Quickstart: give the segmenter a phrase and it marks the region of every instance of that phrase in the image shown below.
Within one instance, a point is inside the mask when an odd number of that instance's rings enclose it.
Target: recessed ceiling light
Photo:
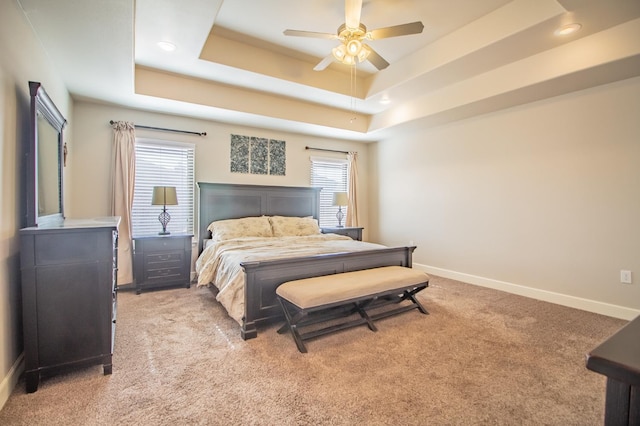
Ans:
[[[579,30],[581,29],[582,25],[578,23],[574,23],[566,25],[565,25],[559,28],[554,31],[554,35],[559,36],[565,36],[574,33]]]
[[[384,96],[380,99],[379,103],[385,105],[389,104],[391,101],[388,97]]]
[[[160,47],[160,48],[168,52],[173,51],[176,49],[176,45],[168,41],[161,41],[156,44]]]

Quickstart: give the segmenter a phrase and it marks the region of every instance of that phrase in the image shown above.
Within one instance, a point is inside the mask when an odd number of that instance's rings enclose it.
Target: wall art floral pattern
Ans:
[[[263,138],[231,134],[230,169],[231,173],[246,173],[266,175],[275,175],[284,176],[286,173],[286,141]]]

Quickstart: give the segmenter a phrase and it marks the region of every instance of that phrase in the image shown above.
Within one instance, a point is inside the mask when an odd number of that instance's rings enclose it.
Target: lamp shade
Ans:
[[[333,194],[333,206],[347,206],[348,204],[348,196],[347,192],[336,192],[334,193]]]
[[[153,188],[152,205],[176,205],[179,203],[177,201],[176,188],[172,186],[156,186]]]

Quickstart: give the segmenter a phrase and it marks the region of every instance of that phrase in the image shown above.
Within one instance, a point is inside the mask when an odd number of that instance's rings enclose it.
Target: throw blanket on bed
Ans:
[[[207,286],[213,283],[218,289],[217,299],[225,308],[231,317],[241,324],[244,313],[244,272],[239,263],[249,261],[259,261],[306,256],[321,254],[370,250],[384,248],[382,245],[354,240],[348,237],[335,234],[317,234],[308,236],[258,238],[251,237],[232,239],[223,241],[211,242],[196,261],[196,270],[198,277],[197,286]]]

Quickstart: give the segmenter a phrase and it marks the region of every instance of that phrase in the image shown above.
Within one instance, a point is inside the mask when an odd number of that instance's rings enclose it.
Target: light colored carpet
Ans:
[[[208,289],[173,289],[135,295],[125,291],[120,293],[113,374],[105,377],[98,366],[43,379],[38,392],[26,395],[22,379],[0,414],[1,425],[159,425],[163,424],[276,425],[600,425],[603,419],[605,378],[585,368],[585,354],[627,322],[432,276],[431,286],[419,296],[431,315],[422,315],[416,310],[377,322],[378,333],[359,327],[307,342],[309,353],[299,354],[289,334],[277,335],[275,324],[259,331],[259,337],[245,342],[239,336],[239,326],[229,318]]]

